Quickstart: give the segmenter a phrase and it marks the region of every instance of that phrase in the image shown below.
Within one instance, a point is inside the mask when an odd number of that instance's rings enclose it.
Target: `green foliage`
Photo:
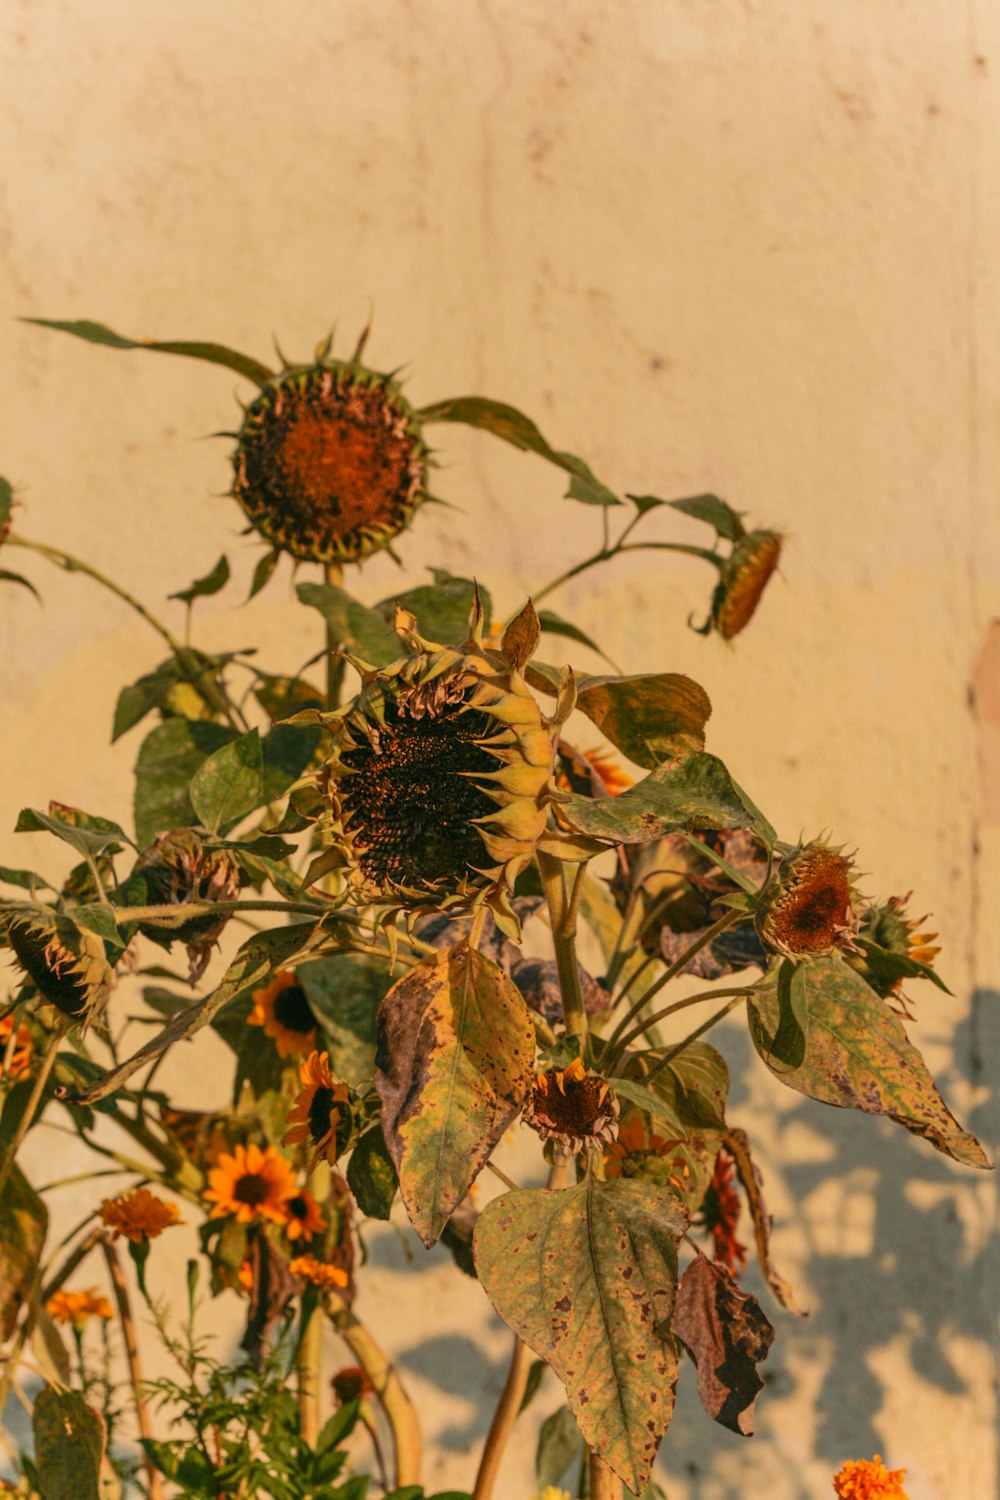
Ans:
[[[36,1454],[35,1466],[44,1500],[99,1500],[99,1473],[105,1442],[105,1427],[99,1415],[76,1391],[58,1391],[47,1384],[36,1398],[32,1415],[32,1423]]]

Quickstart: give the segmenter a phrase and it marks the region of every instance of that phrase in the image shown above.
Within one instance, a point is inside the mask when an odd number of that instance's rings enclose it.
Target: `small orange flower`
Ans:
[[[847,1461],[833,1478],[834,1491],[839,1500],[908,1500],[901,1484],[908,1472],[904,1469],[888,1471],[882,1461],[878,1453],[871,1461],[864,1459]]]
[[[301,1189],[293,1196],[286,1200],[283,1206],[287,1217],[283,1225],[284,1232],[288,1239],[293,1241],[299,1238],[310,1238],[326,1229],[326,1222],[314,1197],[306,1189]]]
[[[240,1263],[237,1274],[238,1289],[247,1296],[251,1294],[254,1282],[253,1269],[250,1260],[246,1259]]]
[[[559,741],[555,778],[556,784],[562,789],[587,795],[617,796],[635,784],[611,750],[601,746],[579,752],[564,740]]]
[[[580,1059],[576,1058],[566,1069],[551,1068],[537,1075],[536,1082],[523,1110],[523,1121],[536,1131],[543,1140],[553,1139],[568,1153],[575,1154],[584,1149],[595,1149],[610,1138],[619,1112],[618,1102],[605,1081],[599,1075],[586,1072]]]
[[[294,972],[286,970],[279,972],[269,985],[253,993],[253,1009],[248,1017],[249,1024],[263,1028],[266,1035],[274,1040],[279,1056],[286,1058],[308,1053],[314,1049],[318,1022],[302,986]]]
[[[604,1157],[605,1176],[609,1179],[633,1178],[651,1181],[660,1186],[674,1186],[679,1192],[684,1190],[684,1176],[689,1170],[684,1166],[682,1172],[671,1169],[677,1165],[668,1159],[679,1143],[649,1132],[640,1114],[632,1114],[620,1125],[617,1138],[607,1147]]]
[[[292,1274],[319,1287],[345,1288],[348,1284],[348,1274],[339,1267],[329,1263],[320,1261],[309,1253],[291,1260],[289,1268]]]
[[[17,1081],[26,1075],[30,1067],[33,1050],[33,1045],[30,1029],[21,1023],[17,1028],[17,1034],[12,1047],[5,1076],[9,1081]],[[0,1021],[0,1060],[6,1057],[14,1025],[14,1017],[11,1013]]]
[[[135,1244],[157,1237],[166,1228],[181,1222],[176,1204],[165,1202],[145,1188],[139,1188],[115,1199],[104,1199],[100,1211],[100,1218],[107,1227],[113,1230],[115,1239],[123,1236]]]
[[[46,1302],[46,1311],[56,1321],[62,1323],[72,1323],[78,1327],[82,1326],[87,1319],[95,1316],[105,1320],[113,1318],[113,1310],[107,1299],[92,1289],[70,1292],[61,1290],[54,1293]]]
[[[214,1205],[210,1213],[211,1219],[233,1214],[239,1223],[249,1223],[260,1216],[278,1224],[284,1223],[284,1203],[297,1192],[291,1165],[270,1144],[263,1152],[254,1143],[245,1149],[242,1145],[236,1146],[233,1154],[223,1153],[219,1156],[218,1165],[209,1171],[210,1188],[202,1195]]]
[[[338,1404],[342,1406],[372,1393],[374,1389],[372,1382],[360,1366],[344,1367],[331,1377],[331,1385]]]
[[[313,1051],[300,1068],[301,1089],[288,1116],[289,1128],[283,1138],[283,1144],[309,1143],[314,1149],[314,1163],[324,1157],[333,1166],[347,1141],[351,1121],[348,1089],[344,1083],[334,1078],[330,1070],[328,1053]]]

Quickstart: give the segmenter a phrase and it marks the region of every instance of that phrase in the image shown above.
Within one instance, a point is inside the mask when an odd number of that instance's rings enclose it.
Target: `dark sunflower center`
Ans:
[[[331,1114],[336,1106],[335,1096],[332,1089],[321,1086],[316,1088],[308,1112],[308,1125],[312,1141],[318,1145],[327,1137],[331,1127]]]
[[[283,1028],[294,1033],[304,1035],[314,1030],[317,1024],[316,1018],[310,1007],[302,986],[297,983],[288,986],[279,992],[274,1003],[274,1017]]]
[[[309,1209],[309,1205],[303,1196],[299,1195],[285,1201],[284,1207],[286,1212],[293,1218],[303,1222],[308,1217]]]
[[[236,474],[234,493],[255,525],[266,536],[302,559],[334,560],[359,557],[377,547],[403,527],[421,496],[424,477],[423,446],[410,425],[408,410],[380,381],[337,366],[319,366],[294,374],[262,394],[248,410],[234,461]]]
[[[539,1110],[559,1131],[572,1136],[585,1137],[591,1133],[598,1120],[605,1112],[603,1107],[607,1097],[607,1088],[601,1079],[595,1076],[588,1076],[581,1079],[568,1079],[564,1081],[564,1093],[558,1086],[550,1085]]]
[[[379,728],[376,744],[362,744],[342,755],[348,773],[341,785],[341,798],[350,817],[351,836],[362,851],[358,859],[364,874],[383,889],[392,885],[425,890],[439,883],[453,883],[485,863],[485,847],[474,821],[496,810],[496,803],[469,778],[495,771],[499,762],[479,744],[491,731],[491,723],[480,711],[462,711],[461,704],[447,704],[435,713],[412,719],[391,703],[387,705],[385,729]]]
[[[269,1197],[271,1186],[267,1179],[258,1174],[249,1173],[238,1178],[234,1185],[232,1195],[235,1201],[249,1205],[255,1206],[265,1202]]]

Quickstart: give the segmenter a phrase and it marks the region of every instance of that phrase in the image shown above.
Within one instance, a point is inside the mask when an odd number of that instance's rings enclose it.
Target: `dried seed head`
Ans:
[[[736,543],[730,556],[723,567],[712,601],[711,626],[725,639],[732,639],[746,627],[755,612],[766,586],[780,559],[782,540],[780,534],[772,531],[758,530],[746,534]]]
[[[15,911],[7,920],[7,937],[19,963],[42,997],[66,1016],[85,1026],[105,1007],[113,984],[113,976],[102,941],[92,932],[78,927],[67,916],[40,909],[27,907]]]
[[[270,542],[299,559],[335,563],[358,560],[386,545],[409,521],[426,494],[427,452],[415,413],[391,378],[357,364],[325,359],[315,365],[291,369],[269,384],[247,410],[234,457],[234,494],[253,525]]]
[[[765,890],[755,921],[758,934],[766,948],[794,959],[828,953],[836,947],[850,947],[857,928],[852,880],[852,861],[838,851],[816,841],[799,849],[785,859]]]
[[[566,1152],[574,1155],[583,1150],[598,1149],[611,1139],[619,1113],[618,1102],[605,1080],[596,1074],[587,1073],[578,1057],[565,1069],[552,1068],[538,1074],[532,1091],[524,1108],[522,1120],[536,1131],[542,1140],[553,1140]]]
[[[237,899],[241,884],[241,869],[230,851],[206,846],[205,841],[194,829],[181,829],[162,834],[137,859],[134,874],[143,876],[149,905],[181,905],[199,902],[222,902]],[[193,984],[206,969],[212,950],[230,917],[227,913],[210,913],[190,918],[173,929],[150,923],[139,923],[140,931],[157,942],[165,943],[178,939],[185,944],[190,962],[190,979]]]

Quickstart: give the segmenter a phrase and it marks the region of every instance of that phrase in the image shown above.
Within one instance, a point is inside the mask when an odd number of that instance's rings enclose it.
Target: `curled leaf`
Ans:
[[[753,1404],[764,1383],[755,1366],[767,1357],[775,1332],[755,1298],[742,1292],[729,1270],[699,1254],[681,1277],[671,1326],[674,1334],[683,1342],[697,1365],[699,1396],[708,1415],[733,1432],[747,1436],[753,1433]]]

